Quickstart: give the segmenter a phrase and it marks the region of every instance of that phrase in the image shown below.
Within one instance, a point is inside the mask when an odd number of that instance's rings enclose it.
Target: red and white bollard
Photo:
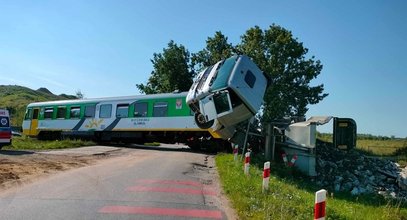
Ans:
[[[245,175],[249,175],[250,161],[250,152],[248,152],[245,154],[244,169],[244,173]]]
[[[269,186],[270,172],[270,162],[266,162],[264,163],[263,180],[262,191],[264,192],[268,190]]]
[[[238,146],[236,143],[233,148],[234,160],[235,161],[239,160],[238,159]]]
[[[314,216],[314,220],[325,220],[326,212],[326,199],[327,191],[323,189],[320,190],[315,193],[315,197]]]
[[[293,167],[295,163],[298,158],[299,157],[295,154],[292,158],[291,160],[288,164],[288,166],[292,167],[292,165]]]
[[[282,157],[285,165],[286,164],[287,164],[288,161],[287,156],[284,152],[282,155]]]

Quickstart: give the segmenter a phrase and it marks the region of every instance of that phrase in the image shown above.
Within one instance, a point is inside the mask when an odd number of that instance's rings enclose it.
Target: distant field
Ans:
[[[374,155],[383,156],[402,156],[406,155],[407,149],[407,139],[393,138],[379,136],[363,135],[358,135],[357,145],[356,148]],[[317,137],[318,139],[329,142],[332,142],[332,134],[318,134]]]
[[[361,139],[363,140],[357,140],[357,148],[370,152],[377,155],[394,155],[397,151],[398,150],[403,148],[407,148],[407,140],[405,139],[385,140],[365,140]]]

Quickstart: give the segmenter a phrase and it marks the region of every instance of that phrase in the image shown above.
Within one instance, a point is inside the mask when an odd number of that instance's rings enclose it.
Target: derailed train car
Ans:
[[[256,114],[262,105],[264,94],[269,83],[268,78],[248,56],[242,55],[237,55],[218,62],[214,65],[207,68],[200,72],[194,82],[187,96],[186,102],[194,112],[195,123],[201,128],[210,130],[219,137],[226,139],[232,138],[235,133],[236,125],[239,123],[249,119]]]

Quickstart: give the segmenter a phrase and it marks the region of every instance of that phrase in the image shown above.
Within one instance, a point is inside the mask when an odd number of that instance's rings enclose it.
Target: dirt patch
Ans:
[[[93,164],[102,159],[107,158],[112,155],[107,154],[99,155],[81,156],[59,155],[49,155],[33,153],[27,154],[21,154],[16,151],[13,152],[9,151],[0,151],[0,189],[2,190],[7,189],[27,183],[32,182],[37,179],[43,177],[59,172],[71,169],[85,166]]]

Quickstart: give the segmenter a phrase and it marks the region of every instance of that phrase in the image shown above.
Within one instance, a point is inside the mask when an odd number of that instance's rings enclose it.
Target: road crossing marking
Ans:
[[[194,218],[223,219],[221,210],[211,209],[191,209],[171,208],[153,207],[131,206],[112,205],[110,206],[105,206],[98,210],[99,213],[108,214],[131,214],[159,216],[169,216]],[[210,190],[206,190],[204,185],[200,182],[187,180],[170,180],[148,179],[136,180],[137,185],[126,188],[126,192],[146,192],[169,193],[173,193],[194,195],[217,196],[217,192]]]

